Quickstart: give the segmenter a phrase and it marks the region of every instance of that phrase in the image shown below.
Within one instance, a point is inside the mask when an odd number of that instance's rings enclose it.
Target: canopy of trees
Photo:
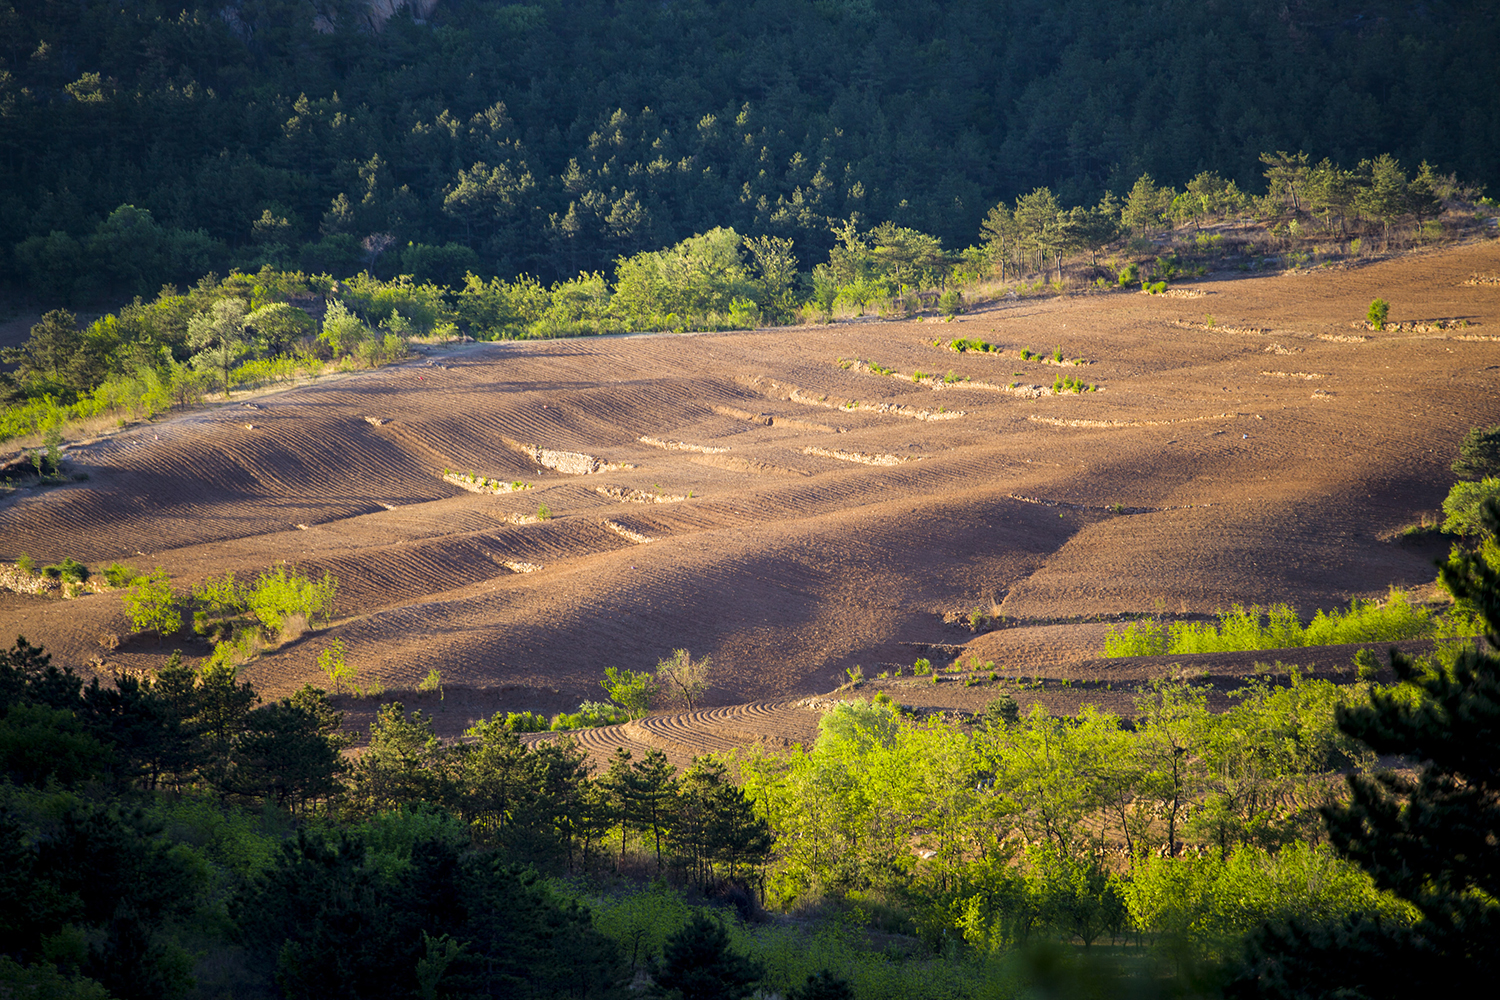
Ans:
[[[951,247],[967,244],[990,207],[1047,186],[1063,206],[1095,204],[1107,189],[1123,196],[1143,173],[1179,188],[1208,168],[1247,191],[1258,186],[1262,152],[1300,148],[1349,168],[1387,152],[1409,166],[1423,160],[1483,184],[1496,182],[1500,95],[1484,71],[1500,49],[1500,20],[1491,4],[1345,3],[1339,0],[1223,4],[1020,0],[861,0],[512,3],[439,0],[420,22],[405,7],[374,32],[361,0],[83,3],[0,3],[0,268],[51,304],[109,294],[152,294],[163,282],[189,283],[211,270],[275,268],[347,274],[363,267],[458,285],[466,272],[564,279],[719,228],[795,239],[804,260],[821,260],[837,243],[826,222],[858,216],[933,235]],[[1177,210],[1192,214],[1223,190],[1201,190]],[[1379,215],[1387,187],[1376,184],[1368,210]]]

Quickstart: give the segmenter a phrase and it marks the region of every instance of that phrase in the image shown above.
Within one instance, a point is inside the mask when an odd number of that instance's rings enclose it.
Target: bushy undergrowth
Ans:
[[[1311,621],[1304,625],[1293,608],[1285,604],[1244,607],[1240,605],[1219,613],[1218,622],[1164,622],[1148,619],[1111,629],[1106,639],[1104,655],[1111,657],[1263,650],[1370,642],[1389,642],[1454,635],[1454,625],[1428,608],[1413,603],[1408,593],[1394,588],[1385,601],[1354,599],[1347,610],[1318,611]]]
[[[551,721],[550,730],[560,731],[599,727],[623,723],[631,719],[627,711],[611,703],[586,701],[581,703],[576,712],[559,714]]]

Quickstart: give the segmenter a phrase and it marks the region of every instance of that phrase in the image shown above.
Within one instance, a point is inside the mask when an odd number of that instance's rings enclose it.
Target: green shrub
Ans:
[[[556,731],[598,727],[619,724],[630,720],[629,714],[620,707],[607,703],[585,701],[581,703],[575,713],[562,713],[555,717],[550,726],[551,730]]]
[[[1035,354],[1028,347],[1022,349],[1019,353],[1020,358],[1024,361],[1029,361],[1039,357],[1039,356]]]
[[[317,661],[319,669],[328,677],[330,686],[336,695],[346,685],[356,696],[362,693],[354,682],[358,669],[347,663],[347,648],[342,639],[334,639],[331,644],[320,653]]]
[[[1393,588],[1385,602],[1352,600],[1348,611],[1319,611],[1305,627],[1291,607],[1282,603],[1268,608],[1235,606],[1219,613],[1217,623],[1176,622],[1168,624],[1147,620],[1131,623],[1124,628],[1112,627],[1105,640],[1105,657],[1262,650],[1368,642],[1391,642],[1434,636],[1441,624],[1431,610],[1412,604],[1408,594]]]
[[[337,582],[330,574],[325,573],[321,581],[313,581],[296,569],[283,564],[258,576],[255,586],[244,593],[244,602],[248,611],[270,633],[280,633],[292,616],[301,616],[310,628],[326,622],[334,611]]]
[[[137,578],[127,590],[123,598],[126,610],[131,619],[132,629],[135,633],[155,632],[162,636],[172,635],[182,627],[181,613],[177,605],[177,599],[165,569],[158,567],[150,573]]]
[[[1293,919],[1333,921],[1358,914],[1374,914],[1401,923],[1413,918],[1410,909],[1396,898],[1380,891],[1368,874],[1325,844],[1294,843],[1274,852],[1257,847],[1243,847],[1223,857],[1212,851],[1201,857],[1170,858],[1146,856],[1137,859],[1129,879],[1122,886],[1133,926],[1142,931],[1182,945],[1189,943],[1209,955],[1225,955],[1237,948],[1244,934],[1264,922]]]
[[[1118,283],[1121,288],[1132,286],[1141,281],[1138,263],[1130,263],[1119,272],[1118,279]]]
[[[610,667],[605,670],[605,679],[600,682],[612,701],[623,709],[632,720],[648,715],[653,702],[659,694],[659,687],[652,673]]]
[[[944,291],[938,300],[938,309],[942,315],[951,316],[964,312],[964,303],[962,294],[957,289],[951,288]]]
[[[1112,627],[1106,637],[1104,653],[1105,657],[1146,656],[1168,653],[1168,641],[1167,630],[1161,623],[1151,620],[1142,620],[1126,625],[1123,629]]]
[[[1376,297],[1370,304],[1367,314],[1367,319],[1373,329],[1377,331],[1382,331],[1387,319],[1390,304],[1385,300]]]
[[[36,565],[34,559],[26,553],[22,551],[16,560],[15,564],[18,570],[25,574],[30,575],[36,573]]]
[[[49,579],[81,584],[87,581],[91,574],[87,566],[77,561],[70,556],[58,563],[42,567],[42,574]]]
[[[960,353],[965,353],[971,351],[983,353],[997,353],[1000,349],[996,346],[978,338],[960,338],[952,341],[949,345],[950,349]]]
[[[913,668],[914,675],[919,676],[923,676],[932,673],[932,666],[930,660],[924,658],[920,658],[915,661]]]
[[[507,729],[517,733],[545,732],[550,729],[549,720],[545,716],[529,711],[507,713],[504,723]]]
[[[1452,463],[1451,470],[1462,479],[1477,480],[1500,476],[1500,424],[1484,428],[1476,427],[1470,429],[1459,446],[1459,457]]]
[[[104,577],[109,586],[116,589],[123,589],[135,580],[140,574],[132,567],[115,561],[103,570]]]
[[[1098,386],[1092,386],[1081,379],[1073,376],[1060,376],[1055,379],[1052,389],[1053,394],[1059,394],[1063,392],[1071,392],[1078,394],[1096,390]]]
[[[438,693],[443,700],[443,690],[441,672],[435,666],[418,685],[418,691],[422,693]]]
[[[1492,476],[1476,482],[1461,481],[1454,484],[1444,501],[1442,507],[1445,517],[1442,527],[1444,531],[1468,538],[1480,538],[1486,533],[1481,514],[1484,504],[1491,499],[1500,499],[1500,477]]]

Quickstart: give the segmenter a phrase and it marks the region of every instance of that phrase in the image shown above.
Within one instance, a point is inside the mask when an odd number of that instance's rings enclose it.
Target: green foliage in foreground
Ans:
[[[1367,705],[1350,705],[1337,712],[1340,729],[1378,753],[1404,756],[1413,764],[1408,770],[1349,775],[1347,797],[1322,809],[1332,846],[1367,872],[1380,889],[1399,898],[1420,914],[1421,920],[1404,926],[1364,913],[1336,921],[1300,919],[1261,929],[1251,937],[1242,969],[1230,987],[1230,995],[1271,997],[1357,995],[1400,996],[1444,982],[1493,982],[1500,969],[1500,858],[1493,847],[1500,838],[1500,655],[1500,567],[1481,555],[1459,552],[1441,570],[1442,582],[1458,599],[1477,609],[1488,647],[1466,644],[1437,662],[1392,655],[1398,685],[1374,692]],[[1490,501],[1484,512],[1487,531],[1500,534],[1500,501]]]
[[[1280,604],[1266,608],[1237,606],[1219,614],[1218,623],[1138,621],[1121,628],[1112,627],[1106,638],[1104,655],[1108,657],[1265,650],[1369,642],[1391,642],[1442,635],[1452,630],[1447,622],[1429,609],[1412,603],[1407,593],[1395,588],[1384,602],[1353,600],[1348,610],[1319,611],[1305,626],[1290,605]]]
[[[1454,484],[1444,501],[1442,507],[1445,517],[1441,530],[1476,541],[1486,535],[1486,531],[1481,512],[1486,502],[1500,497],[1500,477],[1491,475],[1477,481],[1460,481]]]
[[[1451,470],[1462,479],[1477,480],[1500,476],[1500,425],[1471,428],[1460,444],[1458,458],[1452,463]]]
[[[908,718],[875,703],[843,705],[824,717],[821,736],[811,750],[748,753],[739,766],[746,791],[778,835],[778,850],[765,875],[767,897],[775,906],[803,906],[839,898],[938,948],[957,940],[984,954],[1047,939],[1087,943],[1131,933],[1160,944],[1223,957],[1233,952],[1241,935],[1260,921],[1301,914],[1310,918],[1375,910],[1397,920],[1411,919],[1404,905],[1380,894],[1356,867],[1310,845],[1319,827],[1314,807],[1329,795],[1328,770],[1368,763],[1369,757],[1335,725],[1338,706],[1363,704],[1367,688],[1294,678],[1291,687],[1249,686],[1227,713],[1209,713],[1204,691],[1163,683],[1140,695],[1132,725],[1087,706],[1073,719],[1052,718],[1040,707],[1008,724],[1003,711],[974,733]],[[1237,907],[1220,902],[1231,891]]]

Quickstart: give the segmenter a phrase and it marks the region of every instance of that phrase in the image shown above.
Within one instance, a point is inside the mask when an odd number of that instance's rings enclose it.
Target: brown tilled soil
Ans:
[[[589,739],[681,748],[806,738],[817,715],[784,704],[833,688],[856,663],[868,677],[919,657],[975,656],[1007,675],[1121,687],[1127,674],[1172,669],[1097,660],[1110,617],[1132,613],[1205,614],[1235,602],[1287,601],[1306,612],[1433,581],[1432,551],[1390,539],[1397,529],[1440,507],[1456,444],[1470,426],[1500,422],[1500,341],[1498,288],[1463,283],[1500,267],[1500,245],[1483,243],[1347,269],[1259,277],[1209,276],[1192,299],[1114,292],[999,303],[953,321],[857,322],[752,332],[475,345],[417,361],[203,410],[100,440],[69,455],[89,480],[45,491],[23,490],[0,506],[0,556],[165,567],[181,589],[230,569],[245,578],[281,559],[340,579],[338,621],[256,660],[244,672],[268,696],[321,680],[315,657],[336,636],[348,643],[350,660],[396,698],[438,667],[448,694],[429,706],[449,736],[479,715],[523,709],[553,712],[604,696],[597,683],[607,665],[646,670],[676,647],[715,659],[710,705],[735,712],[615,729]],[[205,653],[182,638],[99,644],[127,627],[119,596],[99,593],[67,601],[0,593],[0,635],[24,634],[73,664],[149,670],[174,648]],[[838,365],[841,357],[990,384],[1050,385],[1059,374],[1075,374],[1101,391],[1034,398],[982,387],[919,385]],[[1468,320],[1468,328],[1380,334],[1353,327],[1376,295],[1392,301],[1391,321]],[[536,487],[502,496],[470,492],[442,479],[445,468]],[[997,606],[1012,627],[976,636],[950,615]],[[1073,369],[1019,360],[1018,350],[1055,347],[1091,363]],[[994,697],[994,687],[927,683],[926,697],[952,690],[952,708]],[[956,354],[931,343],[975,336],[1004,346],[1006,355]],[[358,722],[374,710],[368,701],[350,703]],[[1258,655],[1223,669],[1249,672]],[[544,502],[552,519],[527,523]]]

